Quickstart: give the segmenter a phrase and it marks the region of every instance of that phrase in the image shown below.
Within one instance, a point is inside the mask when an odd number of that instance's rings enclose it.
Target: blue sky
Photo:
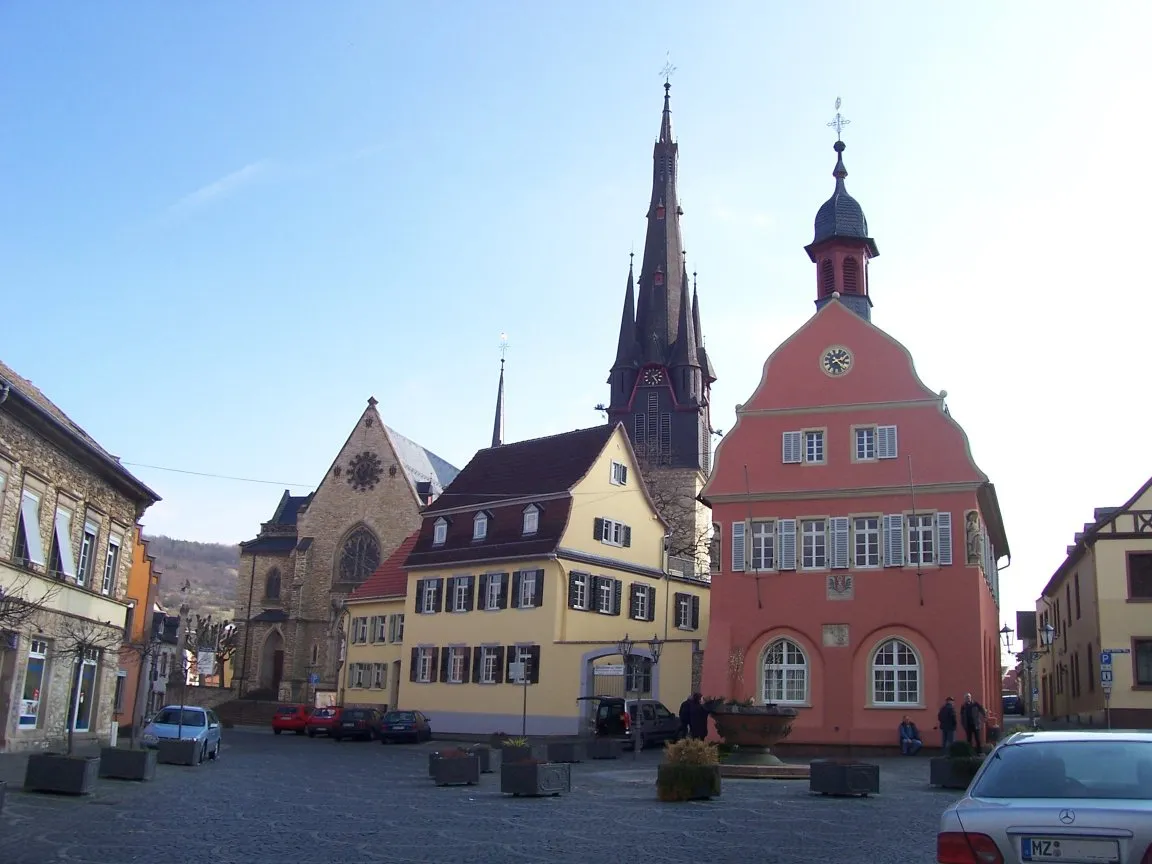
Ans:
[[[672,86],[688,262],[698,270],[704,330],[717,371],[714,424],[725,429],[757,383],[764,358],[813,312],[814,274],[804,252],[816,209],[831,193],[833,100],[843,97],[849,190],[861,201],[882,254],[871,269],[874,321],[908,345],[928,386],[949,391],[949,406],[999,490],[1015,557],[1003,580],[1005,614],[1030,605],[1093,507],[1121,503],[1152,473],[1143,351],[1150,305],[1142,236],[1150,187],[1145,167],[1143,35],[1152,23],[1149,4],[734,3],[337,2],[79,3],[44,0],[0,5],[0,280],[5,301],[3,357],[124,461],[275,482],[247,483],[135,468],[166,499],[145,515],[146,531],[199,540],[237,541],[253,535],[287,482],[303,493],[321,478],[370,395],[391,426],[461,467],[490,434],[501,330],[508,332],[508,438],[527,438],[596,424],[614,348],[629,251],[642,242],[666,51],[678,69]]]

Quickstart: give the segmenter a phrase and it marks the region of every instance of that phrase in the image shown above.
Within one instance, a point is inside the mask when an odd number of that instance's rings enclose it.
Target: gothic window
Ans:
[[[338,564],[338,581],[356,583],[361,583],[376,570],[380,563],[380,551],[378,541],[366,527],[359,527],[348,536],[343,545]]]
[[[654,275],[654,286],[662,286],[664,283],[664,274],[658,270]]]
[[[830,296],[835,289],[834,266],[831,259],[824,259],[821,264],[821,296]]]
[[[857,293],[858,289],[858,282],[859,266],[857,260],[853,257],[849,257],[844,261],[843,278],[844,293]]]
[[[279,599],[281,591],[281,574],[278,568],[273,567],[267,574],[265,580],[265,598],[270,599]]]

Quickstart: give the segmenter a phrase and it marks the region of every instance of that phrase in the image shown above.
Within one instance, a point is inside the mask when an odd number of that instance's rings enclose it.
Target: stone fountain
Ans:
[[[771,748],[790,734],[792,723],[798,715],[797,709],[773,705],[740,703],[733,700],[716,700],[705,705],[715,724],[717,733],[724,741],[721,769],[722,776],[741,778],[787,779],[803,779],[809,776],[808,765],[787,765],[771,752]]]

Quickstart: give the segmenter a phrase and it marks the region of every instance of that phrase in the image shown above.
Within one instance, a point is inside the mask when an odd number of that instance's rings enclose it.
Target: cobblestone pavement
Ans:
[[[227,729],[221,761],[192,768],[159,765],[156,780],[142,785],[102,779],[95,794],[81,799],[26,793],[10,784],[0,823],[0,863],[47,864],[54,862],[180,864],[283,864],[288,861],[487,864],[645,860],[668,864],[748,864],[826,864],[930,864],[934,859],[938,815],[958,794],[929,788],[927,759],[881,759],[881,796],[864,799],[839,799],[809,794],[807,781],[724,780],[722,797],[708,802],[668,804],[655,800],[654,779],[659,752],[573,765],[573,792],[560,798],[526,799],[499,795],[499,774],[484,774],[478,787],[435,787],[427,775],[427,754],[435,745],[389,745],[276,736],[265,730]]]

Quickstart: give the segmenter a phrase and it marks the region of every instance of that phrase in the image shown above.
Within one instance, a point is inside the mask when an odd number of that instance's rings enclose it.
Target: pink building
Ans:
[[[895,745],[902,715],[911,715],[928,745],[937,745],[936,712],[949,694],[959,702],[968,691],[992,713],[999,714],[1001,674],[998,628],[998,562],[1010,554],[994,487],[973,460],[966,434],[948,413],[944,397],[921,382],[905,347],[870,322],[869,260],[878,255],[859,204],[846,192],[842,142],[836,143],[835,193],[816,215],[814,243],[805,248],[816,268],[817,313],[767,358],[760,383],[717,449],[714,468],[701,496],[710,504],[721,541],[720,567],[713,580],[710,631],[703,672],[703,693],[797,707],[799,715],[783,751],[800,744],[814,749]]]

